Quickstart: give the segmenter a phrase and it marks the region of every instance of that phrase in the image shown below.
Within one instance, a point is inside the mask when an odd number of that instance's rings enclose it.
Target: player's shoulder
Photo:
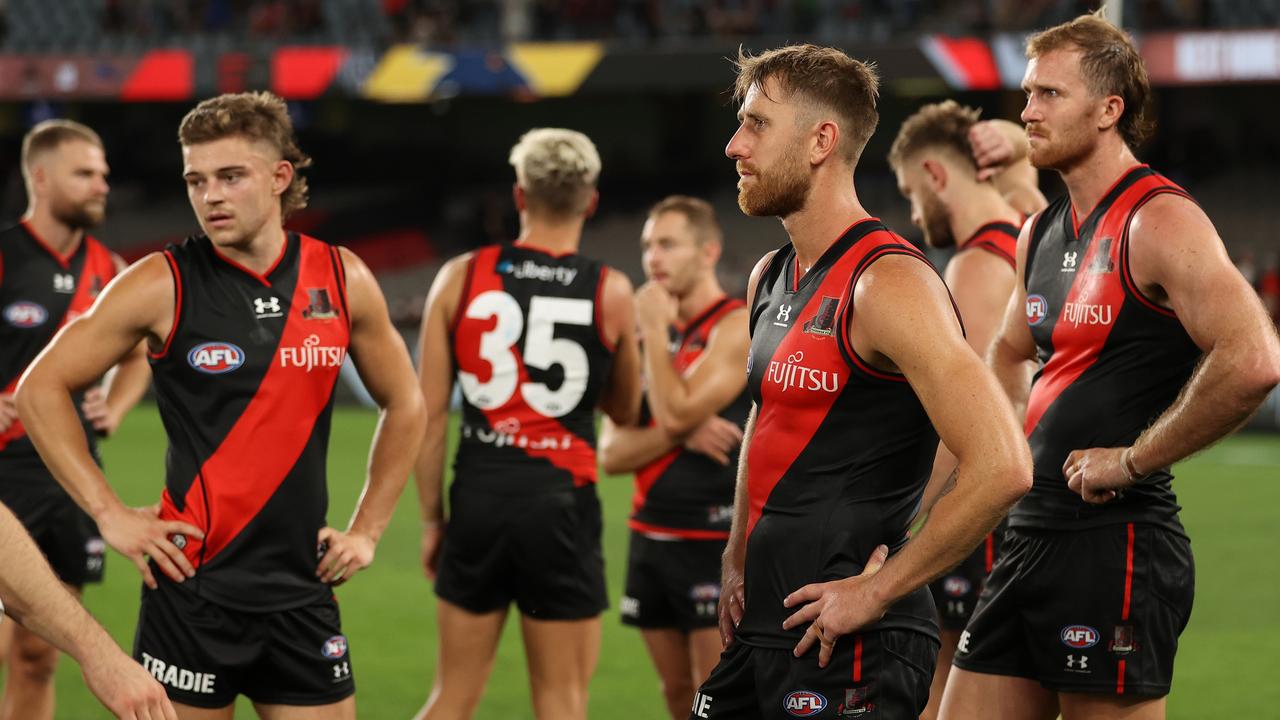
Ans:
[[[629,277],[621,271],[611,266],[601,263],[603,287],[601,293],[606,303],[630,301],[634,292],[634,287]]]
[[[1129,227],[1130,237],[1139,240],[1149,237],[1164,237],[1165,233],[1189,232],[1198,234],[1207,233],[1216,238],[1216,232],[1211,221],[1201,207],[1186,194],[1171,188],[1169,191],[1157,194],[1144,202],[1135,212]]]

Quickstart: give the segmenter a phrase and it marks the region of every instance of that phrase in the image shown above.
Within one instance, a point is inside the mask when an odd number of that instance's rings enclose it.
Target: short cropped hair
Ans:
[[[312,165],[312,159],[300,150],[296,142],[293,125],[285,102],[279,97],[269,92],[227,93],[202,101],[182,119],[178,134],[180,143],[185,146],[210,142],[229,137],[242,137],[251,141],[267,143],[296,168],[293,180],[281,197],[282,213],[286,218],[294,212],[306,207],[308,200],[308,184],[299,171]]]
[[[66,142],[84,141],[103,149],[103,144],[98,134],[86,125],[68,119],[53,119],[40,122],[28,131],[22,140],[20,164],[24,179],[29,182],[30,169],[39,157]]]
[[[918,152],[927,148],[944,148],[973,165],[973,161],[968,136],[970,130],[979,119],[980,110],[960,105],[952,99],[923,106],[903,123],[891,147],[888,158],[889,164],[895,171],[900,169],[907,160]]]
[[[569,218],[586,212],[601,171],[601,159],[593,142],[584,133],[560,128],[537,128],[524,133],[510,152],[509,162],[515,169],[518,184],[532,209],[559,218]]]
[[[672,195],[661,200],[650,209],[648,216],[654,218],[669,212],[682,214],[693,231],[697,245],[702,245],[709,241],[720,243],[722,239],[721,229],[713,206],[703,199],[682,195]]]
[[[1116,95],[1124,101],[1124,111],[1116,127],[1129,148],[1134,149],[1148,137],[1154,128],[1154,123],[1145,117],[1145,107],[1150,97],[1150,84],[1143,60],[1127,34],[1103,18],[1100,10],[1034,34],[1028,41],[1025,55],[1030,59],[1057,50],[1078,50],[1081,54],[1080,66],[1086,82],[1092,92],[1101,97]]]
[[[734,88],[734,99],[741,104],[751,87],[756,86],[763,92],[767,80],[773,79],[782,92],[816,109],[833,113],[840,127],[840,155],[852,164],[856,163],[878,123],[877,101],[879,81],[873,64],[855,60],[838,49],[810,44],[797,44],[774,49],[753,56],[740,49],[736,62],[737,76]]]

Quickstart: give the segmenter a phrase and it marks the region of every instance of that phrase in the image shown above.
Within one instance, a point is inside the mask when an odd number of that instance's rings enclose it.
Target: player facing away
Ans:
[[[755,409],[744,438],[733,525],[722,568],[721,627],[727,649],[694,700],[690,718],[786,718],[798,715],[855,716],[873,709],[884,717],[915,717],[925,706],[938,645],[935,611],[926,583],[964,559],[1031,483],[1029,451],[997,383],[966,343],[945,284],[920,253],[865,211],[856,194],[853,169],[877,122],[877,79],[870,67],[834,49],[801,44],[738,59],[739,126],[725,150],[739,171],[739,206],[750,216],[779,216],[792,241],[761,259],[748,281],[751,345],[747,372]],[[921,532],[908,540],[909,522],[917,511],[940,437],[959,459],[957,475]]]
[[[84,584],[100,582],[104,571],[103,543],[94,521],[81,510],[47,470],[18,417],[13,393],[24,370],[61,328],[86,311],[106,285],[124,266],[124,261],[87,233],[105,218],[109,171],[101,139],[92,129],[70,120],[49,120],[34,126],[22,140],[21,165],[29,205],[19,224],[0,231],[0,441],[0,501],[12,509],[31,534],[59,578],[77,598]],[[0,718],[53,718],[55,705],[54,673],[59,655],[55,647],[15,622],[0,626],[0,661],[8,661]],[[137,345],[99,387],[96,381],[76,397],[78,412],[91,455],[97,463],[96,435],[109,435],[145,391],[150,377],[142,344]]]
[[[979,356],[984,357],[1013,290],[1016,239],[1023,219],[993,180],[979,180],[971,140],[982,131],[978,111],[949,100],[924,106],[904,122],[891,148],[888,160],[896,175],[899,189],[911,204],[911,217],[931,247],[956,249],[943,275],[963,320],[967,342]],[[941,645],[925,718],[935,718],[954,651],[999,550],[1002,527],[996,527],[963,562],[929,585],[939,612]],[[931,478],[923,496],[922,513],[926,513],[955,467],[955,456],[940,443]],[[1029,176],[1019,168],[1008,168],[1001,174],[1017,177]],[[1018,196],[1035,197],[1037,188],[1018,189]],[[1025,158],[1015,165],[1028,164]]]
[[[522,228],[514,244],[488,246],[451,259],[439,271],[426,302],[422,326],[420,382],[428,410],[428,428],[416,469],[424,526],[422,561],[438,598],[439,647],[433,688],[419,718],[471,718],[483,693],[510,604],[514,601],[520,613],[535,715],[543,720],[586,718],[588,683],[599,655],[600,614],[607,604],[601,544],[601,513],[596,491],[595,411],[598,406],[617,424],[634,424],[639,412],[640,376],[631,285],[622,273],[578,254],[584,222],[596,210],[600,158],[591,140],[576,131],[544,128],[528,131],[510,151],[516,177],[513,193]],[[462,418],[446,527],[442,494],[449,398],[455,379],[462,391]]]
[[[297,171],[310,161],[297,147],[285,103],[270,93],[225,94],[202,102],[183,119],[179,132],[188,198],[204,233],[143,259],[115,280],[90,312],[61,333],[26,374],[18,392],[19,409],[35,444],[59,481],[97,521],[108,544],[135,562],[145,580],[134,654],[162,682],[183,718],[230,718],[237,694],[249,697],[262,717],[354,718],[353,664],[332,588],[372,562],[376,545],[411,469],[425,423],[405,344],[390,323],[381,291],[369,270],[352,252],[282,228],[283,217],[305,205],[307,186]],[[160,511],[125,507],[90,459],[68,395],[91,380],[143,339],[148,343],[158,407],[169,441]],[[327,526],[326,459],[334,383],[348,351],[383,410],[371,451],[367,482],[347,531]]]
[[[1026,406],[1025,427],[1035,462],[1034,489],[1011,510],[1003,551],[960,642],[940,713],[943,718],[1140,718],[1163,718],[1179,636],[1190,616],[1194,581],[1193,560],[1171,483],[1170,465],[1233,431],[1255,410],[1280,378],[1280,344],[1254,293],[1232,264],[1211,222],[1182,189],[1135,159],[1133,151],[1151,127],[1142,114],[1150,90],[1141,58],[1126,35],[1097,15],[1086,15],[1033,36],[1028,42],[1024,112],[1032,164],[1059,172],[1069,192],[1026,223],[1018,241],[1018,281],[989,358],[1014,403]],[[1029,391],[1022,365],[1030,359],[1041,363]]]
[[[743,301],[726,296],[715,273],[723,242],[713,206],[701,199],[676,195],[662,200],[651,209],[641,235],[642,263],[648,282],[637,291],[636,306],[647,387],[640,426],[619,426],[606,419],[601,439],[601,462],[607,473],[635,472],[626,585],[620,608],[623,623],[639,628],[659,676],[667,707],[673,718],[685,718],[695,690],[715,666],[722,647],[716,630],[720,561],[729,533],[739,444],[751,402],[746,393],[745,360],[749,345],[746,308]]]

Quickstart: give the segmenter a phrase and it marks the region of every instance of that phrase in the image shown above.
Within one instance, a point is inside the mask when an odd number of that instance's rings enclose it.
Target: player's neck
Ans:
[[[39,239],[43,243],[61,256],[65,257],[74,253],[85,234],[84,229],[71,227],[53,217],[52,214],[37,207],[29,207],[26,213],[22,216],[22,220]]]
[[[582,227],[584,219],[579,219],[567,222],[551,222],[526,214],[522,219],[520,234],[515,241],[516,245],[539,250],[557,256],[577,253],[581,240]]]
[[[681,296],[678,302],[678,318],[681,324],[686,324],[695,319],[725,294],[713,271],[703,277],[696,283],[691,291]]]
[[[950,207],[950,226],[953,236],[959,244],[966,242],[982,227],[993,222],[1006,222],[1016,225],[1021,224],[1021,215],[1007,203],[995,188],[988,183],[974,185],[972,192],[963,193],[963,202],[955,203]]]
[[[278,263],[284,251],[287,237],[284,228],[277,224],[269,223],[246,243],[222,246],[215,245],[217,252],[237,264],[259,275],[265,275]]]
[[[844,179],[844,183],[833,182],[820,176],[816,177],[803,209],[781,220],[794,246],[801,269],[806,272],[823,254],[832,245],[855,223],[870,216],[860,203],[850,173],[838,173],[839,179]]]
[[[1087,156],[1070,168],[1059,172],[1067,188],[1076,217],[1081,221],[1096,207],[1103,197],[1127,171],[1140,163],[1117,133],[1104,137]]]

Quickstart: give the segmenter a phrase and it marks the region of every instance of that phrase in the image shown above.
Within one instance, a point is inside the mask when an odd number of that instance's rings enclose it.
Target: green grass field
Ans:
[[[1280,500],[1280,437],[1250,435],[1231,440],[1180,467],[1178,488],[1197,560],[1197,597],[1191,625],[1183,636],[1169,712],[1171,718],[1280,718],[1280,686],[1272,665],[1280,642],[1280,526],[1274,519]],[[374,566],[338,591],[357,678],[359,716],[378,720],[407,718],[415,712],[428,694],[435,662],[434,597],[419,568],[416,499],[409,489],[381,543]],[[664,717],[656,679],[637,633],[620,625],[615,610],[606,615],[599,667],[591,687],[591,717],[659,720]],[[103,446],[109,477],[127,503],[148,504],[159,499],[165,438],[153,406],[142,407],[128,418],[117,436]],[[330,456],[331,524],[343,527],[359,491],[374,414],[341,408],[334,417]],[[478,718],[516,720],[532,717],[517,622],[510,621]],[[118,555],[109,558],[106,583],[88,589],[85,603],[127,649],[131,647],[141,585],[136,571]],[[616,605],[624,569],[630,477],[608,477],[599,484],[605,512],[605,547],[611,599]],[[59,717],[76,720],[108,717],[84,687],[74,663],[63,661],[58,674]],[[237,716],[253,717],[246,704]]]

